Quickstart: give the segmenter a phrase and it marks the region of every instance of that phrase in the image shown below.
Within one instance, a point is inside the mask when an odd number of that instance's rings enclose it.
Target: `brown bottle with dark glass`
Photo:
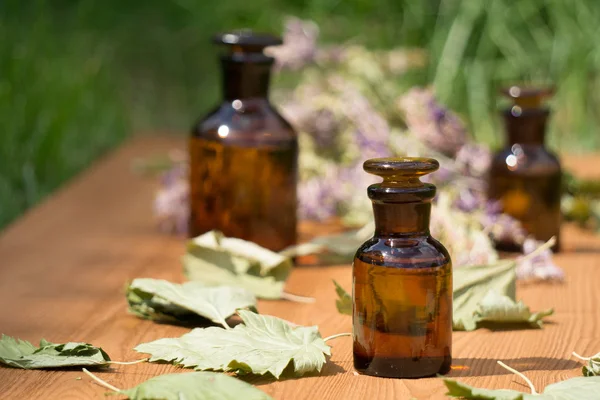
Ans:
[[[560,206],[562,173],[559,158],[545,147],[544,143],[547,121],[551,111],[542,105],[543,99],[551,95],[551,89],[531,88],[513,86],[502,92],[513,101],[513,105],[503,111],[507,136],[506,146],[494,155],[490,170],[488,198],[500,201],[503,211],[519,220],[528,234],[541,241],[546,241],[555,236],[557,240],[553,250],[557,251],[560,247],[560,236],[561,214]],[[497,249],[508,251],[521,251],[521,244],[509,239],[496,242]]]
[[[275,252],[296,243],[296,231],[298,140],[294,130],[269,102],[268,95],[271,69],[274,59],[263,54],[264,47],[281,44],[281,40],[273,36],[245,31],[237,31],[216,36],[213,40],[229,49],[221,58],[223,102],[194,126],[189,144],[190,158],[190,237],[215,229],[222,231],[225,235],[252,241]]]
[[[431,202],[435,195],[436,189],[434,185],[421,182],[418,177],[436,171],[439,167],[437,160],[425,158],[381,158],[367,160],[364,164],[365,172],[383,177],[383,182],[369,186],[368,195],[373,204],[375,223],[375,236],[363,244],[356,253],[353,265],[353,341],[354,367],[358,372],[370,375],[395,378],[419,378],[448,372],[451,364],[452,316],[452,269],[450,257],[444,246],[430,236],[429,229]]]

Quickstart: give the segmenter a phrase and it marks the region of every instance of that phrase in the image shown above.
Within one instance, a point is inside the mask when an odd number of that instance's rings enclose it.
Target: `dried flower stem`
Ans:
[[[108,364],[127,365],[131,365],[145,362],[149,360],[149,358],[146,358],[138,360],[129,362],[112,361],[109,361]]]
[[[546,242],[540,246],[532,252],[519,258],[519,260],[527,260],[533,258],[537,256],[544,251],[552,247],[556,242],[556,238],[557,237],[553,236]]]
[[[315,298],[311,297],[296,295],[290,293],[284,292],[282,292],[281,297],[282,299],[301,303],[313,303],[317,300]]]
[[[341,334],[337,334],[324,338],[324,342],[326,342],[333,339],[340,337],[346,336],[350,336],[353,334],[349,333],[339,333]]]
[[[533,384],[525,375],[518,371],[508,366],[504,363],[501,361],[497,361],[498,364],[509,371],[517,375],[523,379],[527,383],[530,388],[532,394],[538,394]]]
[[[305,243],[288,247],[278,253],[281,255],[288,257],[302,256],[317,253],[323,250],[324,246],[315,244],[308,242],[310,243]]]
[[[592,357],[584,357],[575,352],[572,352],[572,355],[579,359],[583,361],[587,361],[591,360]]]
[[[85,368],[81,370],[87,375],[90,377],[100,385],[108,389],[112,390],[116,392],[121,392],[122,390],[112,385],[96,376],[90,372]]]

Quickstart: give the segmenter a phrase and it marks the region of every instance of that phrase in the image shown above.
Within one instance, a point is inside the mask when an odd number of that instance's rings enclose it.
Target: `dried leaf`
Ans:
[[[600,375],[593,377],[578,377],[548,385],[542,394],[532,394],[506,389],[495,390],[475,388],[460,382],[450,379],[443,379],[448,391],[447,396],[469,399],[502,400],[577,400],[585,399],[588,400],[600,400]]]
[[[122,390],[118,392],[133,400],[147,400],[151,399],[170,400],[212,400],[216,399],[223,400],[273,400],[267,394],[247,383],[233,377],[223,374],[211,372],[191,372],[156,376],[130,389]]]
[[[179,338],[166,338],[138,345],[135,350],[142,353],[147,353],[151,355],[150,361],[166,361],[188,368],[192,367],[198,370],[233,371],[240,373],[249,373],[261,375],[269,373],[278,379],[289,364],[293,365],[294,376],[301,376],[308,372],[320,371],[326,360],[325,356],[330,354],[330,347],[323,341],[316,326],[306,327],[292,327],[285,321],[275,317],[259,315],[248,311],[240,310],[239,313],[244,323],[236,326],[230,331],[215,327],[197,328]]]
[[[292,262],[288,257],[271,251],[251,242],[235,238],[229,238],[217,231],[210,231],[190,241],[186,253],[183,257],[184,273],[190,281],[198,281],[209,286],[216,286],[225,285],[245,288],[260,298],[273,299],[281,298],[286,280],[293,266]]]
[[[256,299],[252,293],[245,289],[241,288],[223,286],[217,287],[207,287],[198,282],[189,282],[182,284],[176,284],[164,280],[145,278],[137,278],[127,288],[127,297],[130,312],[143,318],[168,321],[184,321],[189,320],[191,316],[196,315],[227,327],[226,319],[236,313],[238,309],[250,308],[255,309],[256,305]]]
[[[339,313],[343,314],[352,315],[352,309],[353,305],[352,300],[352,296],[350,295],[334,280],[334,284],[336,288],[336,292],[338,296],[338,299],[336,299],[336,306]]]
[[[2,335],[0,342],[0,363],[17,368],[29,369],[58,368],[76,366],[90,366],[101,367],[106,366],[110,363],[110,358],[102,349],[86,343],[78,343],[70,342],[63,344],[55,344],[42,339],[39,349],[27,341],[16,339],[6,335]]]

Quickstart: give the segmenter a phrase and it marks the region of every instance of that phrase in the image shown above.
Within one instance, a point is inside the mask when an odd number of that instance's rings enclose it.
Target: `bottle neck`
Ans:
[[[424,201],[404,203],[389,203],[378,201],[373,201],[373,207],[375,222],[375,236],[424,236],[429,235],[429,228],[431,208],[431,201]]]
[[[541,109],[523,110],[519,113],[512,111],[514,109],[509,109],[504,112],[505,123],[508,145],[509,147],[515,144],[536,145],[543,146],[545,141],[546,125],[550,111],[546,109]]]
[[[230,101],[237,99],[260,98],[267,98],[268,94],[270,78],[270,69],[273,62],[262,62],[242,61],[234,59],[230,57],[223,57],[221,60],[222,76],[222,87],[224,99]]]

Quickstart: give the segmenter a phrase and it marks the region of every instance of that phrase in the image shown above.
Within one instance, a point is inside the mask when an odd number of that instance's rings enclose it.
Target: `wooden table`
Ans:
[[[137,277],[162,278],[178,282],[183,280],[179,258],[184,250],[182,239],[157,234],[152,218],[151,203],[156,180],[131,173],[131,160],[184,146],[180,139],[134,139],[95,165],[4,231],[0,239],[0,332],[34,342],[43,337],[53,342],[84,341],[103,347],[114,360],[129,361],[142,357],[131,349],[137,344],[165,337],[177,337],[188,329],[141,320],[127,313],[124,288],[126,282]],[[541,391],[547,384],[580,375],[580,363],[569,357],[572,350],[587,355],[600,351],[600,256],[600,238],[567,225],[564,232],[565,252],[556,257],[556,262],[566,270],[567,282],[562,285],[539,284],[518,287],[518,296],[535,310],[554,307],[555,312],[541,330],[459,332],[454,334],[453,354],[455,368],[450,375],[472,385],[491,388],[507,388],[528,391],[523,382],[498,366],[495,360],[501,360],[525,373]],[[277,382],[258,380],[255,384],[276,399],[372,399],[444,398],[445,389],[440,379],[396,380],[359,376],[353,373],[350,338],[344,337],[331,342],[333,355],[320,376]],[[286,285],[289,292],[316,297],[316,304],[302,304],[279,301],[260,301],[259,311],[306,325],[317,324],[323,336],[352,331],[350,317],[338,314],[334,304],[333,278],[349,289],[351,284],[350,265],[297,268]],[[76,369],[68,371],[30,371],[0,368],[0,399],[103,399],[105,391]],[[153,376],[183,370],[172,365],[144,364],[112,367],[109,372],[98,372],[99,377],[120,388],[129,388]],[[600,175],[600,156],[566,158],[565,164],[579,170]]]

